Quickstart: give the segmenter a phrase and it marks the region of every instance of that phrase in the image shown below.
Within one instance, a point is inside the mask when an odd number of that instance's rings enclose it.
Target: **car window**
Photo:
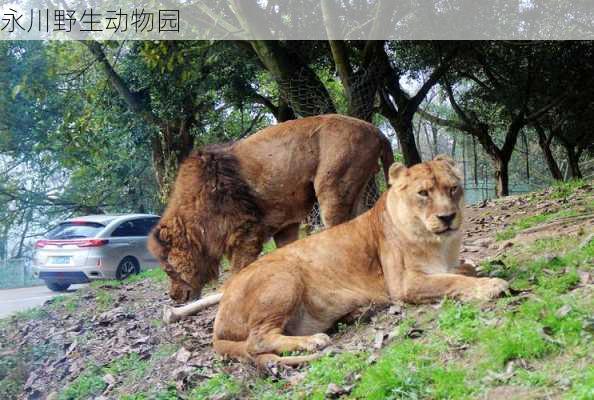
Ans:
[[[51,230],[46,234],[46,238],[52,240],[80,239],[83,238],[95,237],[105,226],[102,224],[94,222],[82,221],[69,221],[60,224]]]
[[[160,218],[145,218],[129,221],[123,223],[114,230],[111,236],[114,237],[146,236],[148,236],[151,230],[158,222]]]
[[[151,217],[153,218],[145,218],[141,220],[140,220],[144,230],[144,236],[148,236],[150,232],[153,228],[159,221],[159,218]]]
[[[145,236],[144,230],[141,223],[137,220],[133,220],[131,221],[127,221],[122,223],[115,229],[111,235],[113,237],[124,237],[141,236]]]

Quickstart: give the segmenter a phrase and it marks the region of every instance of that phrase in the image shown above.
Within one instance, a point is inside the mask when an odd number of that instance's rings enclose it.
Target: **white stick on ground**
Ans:
[[[214,305],[219,303],[222,297],[223,293],[218,293],[203,298],[180,307],[174,307],[166,305],[164,307],[163,314],[163,318],[164,322],[169,324],[176,322],[180,320],[184,317],[192,315],[203,309]]]

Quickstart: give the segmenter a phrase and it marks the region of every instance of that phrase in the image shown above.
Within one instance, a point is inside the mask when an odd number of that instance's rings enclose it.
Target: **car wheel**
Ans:
[[[139,263],[134,257],[128,256],[123,259],[119,264],[116,271],[116,279],[121,280],[127,279],[129,277],[134,274],[138,274],[140,272]]]
[[[63,292],[67,290],[70,286],[72,284],[68,283],[64,283],[47,281],[45,283],[47,287],[51,290],[55,292]]]

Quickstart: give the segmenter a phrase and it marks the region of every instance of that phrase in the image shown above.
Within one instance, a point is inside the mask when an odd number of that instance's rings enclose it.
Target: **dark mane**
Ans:
[[[210,145],[202,148],[196,152],[198,156],[205,160],[202,179],[198,183],[204,186],[204,190],[208,191],[204,197],[208,199],[210,213],[226,215],[240,215],[259,222],[263,217],[263,212],[259,205],[257,196],[242,176],[239,162],[231,151],[233,144],[227,143],[219,145]]]

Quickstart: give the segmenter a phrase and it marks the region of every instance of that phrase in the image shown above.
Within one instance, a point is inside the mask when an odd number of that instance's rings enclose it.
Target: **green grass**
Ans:
[[[330,383],[334,383],[340,386],[348,383],[347,378],[360,371],[366,365],[367,353],[342,353],[334,356],[326,356],[312,363],[307,370],[307,376],[304,380],[301,385],[306,388],[310,399],[324,399],[326,390]]]
[[[504,230],[497,233],[495,237],[497,241],[509,240],[513,238],[522,231],[544,223],[552,221],[556,219],[566,218],[578,216],[580,214],[575,210],[569,209],[550,213],[529,216],[518,220]]]
[[[33,307],[28,309],[16,312],[10,318],[15,321],[21,321],[21,322],[40,319],[47,317],[49,315],[47,311],[42,307]]]
[[[98,289],[95,293],[95,301],[97,306],[97,310],[100,312],[105,311],[109,309],[113,306],[115,300],[112,294],[108,290],[102,289]]]
[[[466,384],[465,370],[443,364],[439,359],[440,346],[421,344],[409,338],[396,343],[385,350],[381,358],[373,365],[365,370],[360,382],[352,393],[352,398],[359,399],[379,400],[384,399],[420,399],[424,398],[439,399],[457,399],[470,398],[473,391],[472,387]]]
[[[110,374],[122,381],[125,386],[138,381],[143,378],[150,365],[147,360],[143,360],[135,353],[131,353],[115,360],[103,368],[93,365],[87,367],[84,372],[80,375],[67,387],[59,394],[59,400],[82,400],[96,397],[104,391],[108,384],[102,379],[106,374]]]
[[[438,318],[438,325],[446,336],[452,340],[461,343],[473,343],[477,341],[479,337],[479,328],[482,324],[480,317],[481,313],[480,309],[475,305],[471,304],[463,304],[448,299],[443,305]]]
[[[59,395],[59,400],[83,400],[95,397],[101,393],[107,387],[107,383],[103,381],[100,368],[95,366],[87,367],[87,369],[80,375],[64,390]]]
[[[557,219],[573,217],[589,213],[594,212],[594,200],[591,199],[580,205],[573,204],[572,208],[541,214],[529,216],[518,220],[501,232],[498,232],[495,237],[497,241],[509,240],[513,238],[522,231],[544,223],[550,222]],[[563,199],[569,196],[577,190],[587,185],[583,180],[574,180],[572,181],[557,183],[549,197],[553,199]]]
[[[107,287],[119,287],[124,285],[138,282],[147,279],[157,282],[164,282],[167,280],[167,276],[165,272],[159,267],[154,268],[146,269],[137,274],[131,276],[125,280],[99,280],[91,282],[90,286],[95,289]]]
[[[0,358],[0,399],[10,399],[17,398],[20,393],[27,377],[26,367],[24,362],[21,358],[14,356],[4,356]]]
[[[572,180],[564,182],[556,182],[553,187],[553,190],[550,196],[555,199],[566,198],[577,190],[582,188],[586,186],[586,182],[582,180],[578,179],[576,180]]]
[[[272,239],[263,244],[263,253],[266,254],[267,254],[277,249],[276,244],[274,240]]]
[[[229,375],[224,373],[219,373],[191,391],[189,398],[191,400],[206,400],[211,399],[214,397],[219,397],[228,396],[225,398],[234,398],[241,392],[241,383]]]
[[[78,308],[80,304],[80,296],[78,292],[70,295],[60,295],[53,298],[50,307],[54,309],[59,309],[63,307],[67,312],[71,313],[75,312]]]
[[[594,399],[594,365],[591,365],[587,367],[580,373],[575,384],[572,387],[569,392],[565,394],[564,398],[574,400],[590,400]]]

